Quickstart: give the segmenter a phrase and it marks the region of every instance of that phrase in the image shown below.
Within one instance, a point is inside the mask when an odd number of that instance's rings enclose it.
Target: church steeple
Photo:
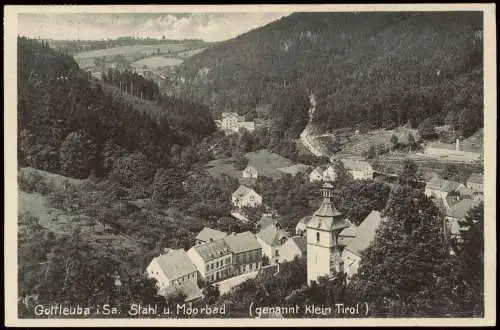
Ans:
[[[342,263],[338,246],[338,236],[341,231],[351,225],[349,221],[345,219],[341,212],[335,206],[333,202],[333,188],[332,184],[327,182],[323,185],[322,190],[323,200],[321,205],[318,210],[314,213],[311,219],[307,224],[307,238],[308,270],[308,284],[312,281],[317,281],[319,277],[331,275],[333,271],[342,272]]]

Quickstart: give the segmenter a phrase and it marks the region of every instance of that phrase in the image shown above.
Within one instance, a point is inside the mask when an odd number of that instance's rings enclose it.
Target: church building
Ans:
[[[326,182],[323,186],[323,200],[321,206],[313,215],[306,225],[307,245],[307,279],[309,286],[313,280],[317,282],[319,277],[328,276],[334,273],[343,272],[343,263],[339,247],[338,238],[339,234],[342,230],[351,226],[351,223],[343,217],[333,204],[332,198],[333,194],[333,185]]]

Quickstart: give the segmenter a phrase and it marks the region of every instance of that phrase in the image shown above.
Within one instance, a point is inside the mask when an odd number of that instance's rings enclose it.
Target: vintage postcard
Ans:
[[[44,327],[91,326],[394,326],[487,326],[496,324],[496,23],[495,4],[395,5],[55,6],[6,6],[4,19],[5,171],[5,251],[6,325]]]

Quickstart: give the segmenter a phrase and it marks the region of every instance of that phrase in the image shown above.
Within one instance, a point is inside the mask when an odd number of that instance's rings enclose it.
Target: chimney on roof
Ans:
[[[169,248],[164,248],[163,250],[163,254],[165,254],[169,253],[171,249]]]
[[[237,234],[235,232],[231,232],[230,236],[231,234],[231,236]]]

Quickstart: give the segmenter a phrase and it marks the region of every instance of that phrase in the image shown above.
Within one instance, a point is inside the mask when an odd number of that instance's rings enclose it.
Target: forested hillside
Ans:
[[[190,102],[167,97],[158,98],[156,92],[147,90],[150,86],[134,75],[121,75],[119,84],[141,86],[144,97],[158,99],[156,107],[164,110],[154,112],[143,110],[133,102],[127,101],[110,93],[105,93],[99,83],[90,79],[87,74],[80,70],[73,58],[51,49],[46,43],[19,37],[18,42],[18,114],[19,166],[29,166],[78,178],[85,178],[92,172],[99,176],[104,176],[113,168],[119,167],[120,161],[127,162],[126,157],[160,167],[173,167],[171,159],[178,156],[180,150],[193,145],[216,129],[207,107]],[[135,96],[141,93],[134,91]],[[141,101],[138,97],[136,103]]]
[[[318,108],[312,121],[320,130],[327,131],[345,127],[386,128],[409,124],[414,128],[430,116],[434,124],[451,123],[468,136],[482,126],[483,97],[482,72],[482,15],[478,12],[396,13],[296,13],[231,40],[218,44],[187,60],[178,71],[182,78],[174,87],[177,92],[207,104],[216,113],[230,109],[241,114],[252,113],[261,106],[271,105],[271,110],[260,116],[271,120],[274,133],[284,138],[296,138],[307,122],[307,108],[301,100],[307,100],[308,94],[315,93]]]

